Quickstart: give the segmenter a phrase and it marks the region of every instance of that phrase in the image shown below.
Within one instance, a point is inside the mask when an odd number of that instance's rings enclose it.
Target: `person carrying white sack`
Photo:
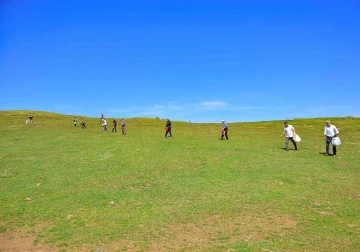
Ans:
[[[285,150],[288,151],[289,151],[289,140],[293,143],[295,150],[298,150],[297,145],[294,139],[293,138],[296,134],[294,127],[291,124],[290,126],[286,120],[284,123],[284,130],[280,137],[281,137],[285,134],[286,137],[285,142]]]
[[[326,124],[324,131],[324,134],[326,138],[326,151],[325,156],[328,156],[329,154],[329,146],[335,136],[336,137],[339,133],[339,132],[335,125],[331,125],[330,121],[328,120],[327,119]],[[333,156],[336,156],[337,152],[336,146],[333,144],[332,143],[333,148]]]

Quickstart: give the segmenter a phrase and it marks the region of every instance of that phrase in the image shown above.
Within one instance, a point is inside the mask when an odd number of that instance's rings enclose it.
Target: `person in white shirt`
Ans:
[[[335,125],[331,125],[330,121],[328,120],[327,119],[326,124],[324,131],[324,134],[326,138],[326,151],[325,156],[328,156],[329,154],[329,146],[332,141],[332,138],[338,135],[339,133],[339,132]],[[337,152],[336,146],[333,145],[333,156],[336,156]]]
[[[293,143],[295,150],[299,150],[297,149],[297,145],[293,138],[296,135],[294,127],[291,124],[290,126],[286,120],[284,123],[284,130],[280,137],[281,137],[285,134],[286,137],[285,142],[285,150],[288,151],[289,151],[289,140]]]
[[[103,122],[103,130],[106,131],[107,131],[107,121],[104,117]]]

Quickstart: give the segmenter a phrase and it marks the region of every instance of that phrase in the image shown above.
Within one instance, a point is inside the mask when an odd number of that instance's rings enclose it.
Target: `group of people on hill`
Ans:
[[[107,121],[103,114],[102,113],[100,120],[101,125],[102,123],[102,127],[103,131],[107,131],[108,129],[107,125]],[[126,134],[126,127],[124,119],[121,119],[120,124],[123,136],[124,135]],[[112,132],[117,132],[117,121],[114,119],[112,123]],[[86,129],[86,124],[84,119],[82,117],[81,122],[82,129]],[[73,120],[73,124],[76,128],[77,126],[77,119],[75,116]]]
[[[330,152],[330,143],[332,146],[333,156],[337,156],[337,150],[336,145],[333,144],[333,138],[338,137],[339,131],[336,126],[331,124],[330,120],[326,120],[326,125],[324,129],[324,135],[326,139],[326,145],[325,150],[326,148],[325,156],[330,155],[329,150]],[[279,136],[281,137],[285,134],[285,150],[288,151],[290,150],[289,146],[289,142],[291,141],[296,151],[299,149],[295,140],[296,136],[295,128],[286,121],[284,123],[283,133]],[[221,120],[222,127],[221,134],[219,140],[229,140],[228,133],[228,125],[225,120]],[[169,138],[172,138],[172,130],[171,121],[168,119],[166,119],[165,130],[165,136],[166,138],[169,134]],[[100,121],[103,127],[103,131],[107,131],[107,121],[103,114],[101,114]],[[126,136],[126,129],[125,120],[121,119],[120,123],[122,134]],[[112,122],[112,132],[117,132],[117,121],[114,119]],[[25,124],[33,124],[33,115],[29,114]],[[81,122],[82,129],[86,129],[85,121],[82,117]],[[78,118],[74,117],[73,122],[74,126],[77,127],[77,119]]]
[[[86,126],[85,121],[82,117],[81,120],[81,125],[82,129],[86,129]],[[73,124],[76,128],[77,126],[77,119],[75,116],[73,120]]]
[[[107,125],[107,121],[103,114],[101,114],[100,121],[101,125],[102,123],[103,131],[107,131],[108,130]],[[123,135],[126,135],[126,126],[124,118],[123,120],[122,118],[120,122],[121,130]],[[117,132],[117,123],[116,119],[113,119],[112,124],[112,132]]]
[[[326,149],[325,156],[329,155],[330,144],[332,144],[333,154],[336,158],[337,150],[336,145],[333,144],[333,138],[337,137],[339,133],[339,132],[336,126],[331,124],[332,123],[328,120],[327,119],[326,124],[324,131],[324,134],[326,138]],[[283,132],[280,136],[281,138],[284,134],[285,136],[285,151],[289,151],[289,142],[290,140],[293,144],[296,151],[298,150],[297,144],[295,140],[294,139],[296,136],[295,128],[286,121],[284,123],[284,127]],[[222,127],[221,136],[218,140],[228,140],[228,124],[224,121],[226,120],[221,120]],[[168,119],[166,119],[165,132],[165,136],[166,138],[169,133],[169,137],[172,138],[171,125],[171,121]]]
[[[124,119],[121,119],[120,123],[122,134],[125,135],[126,133],[126,127]],[[112,132],[117,132],[117,121],[114,119],[112,122]]]
[[[336,158],[337,152],[337,148],[335,144],[333,142],[334,137],[338,137],[339,131],[336,126],[331,124],[330,120],[326,120],[326,125],[324,129],[324,134],[326,141],[326,148],[325,156],[331,155],[330,154],[330,143],[332,146],[333,156],[335,156]],[[295,151],[296,150],[298,150],[297,144],[295,140],[293,139],[296,137],[296,133],[294,127],[287,122],[286,120],[284,123],[284,128],[283,133],[279,136],[282,137],[285,133],[285,150],[289,152],[289,140],[293,143]]]
[[[222,123],[222,127],[221,136],[219,140],[225,140],[224,137],[228,140],[228,126],[224,119],[220,122]],[[169,138],[172,138],[171,123],[172,122],[168,119],[166,119],[165,132],[165,136],[166,138],[169,133]]]

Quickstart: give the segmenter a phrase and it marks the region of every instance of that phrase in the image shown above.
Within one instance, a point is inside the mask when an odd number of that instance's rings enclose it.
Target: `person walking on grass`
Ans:
[[[33,124],[33,115],[31,114],[29,114],[28,119],[28,124]]]
[[[224,121],[226,120],[223,120],[221,121],[222,125],[222,132],[221,136],[219,140],[224,140],[224,135],[227,141],[228,139],[228,126],[226,122]]]
[[[329,154],[329,146],[331,142],[332,144],[332,138],[337,136],[339,133],[339,132],[335,125],[331,125],[330,121],[328,120],[327,119],[326,124],[324,131],[324,134],[326,138],[326,151],[325,156],[328,156]],[[333,156],[336,156],[337,152],[336,146],[332,145],[333,149]]]
[[[73,122],[73,123],[76,128],[77,124],[77,119],[75,118],[74,117]]]
[[[117,123],[115,119],[114,118],[112,128],[112,132],[117,132],[116,127],[117,127]]]
[[[121,119],[120,123],[123,136],[124,135],[126,135],[126,127],[124,119]]]
[[[172,122],[168,119],[167,119],[165,128],[166,134],[165,132],[165,137],[167,137],[168,132],[169,134],[169,138],[172,138],[171,123]]]
[[[299,150],[297,149],[297,145],[293,138],[296,134],[294,127],[291,124],[290,126],[286,120],[284,123],[284,130],[280,137],[282,137],[285,133],[285,150],[288,151],[289,151],[289,140],[293,143],[295,150]]]
[[[106,131],[107,131],[107,121],[105,117],[103,120],[103,130]]]
[[[81,122],[82,129],[86,129],[86,127],[84,119],[82,117]]]

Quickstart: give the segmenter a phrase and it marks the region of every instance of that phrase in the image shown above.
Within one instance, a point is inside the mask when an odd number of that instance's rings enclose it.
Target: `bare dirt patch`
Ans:
[[[26,235],[22,234],[22,232],[17,230],[10,230],[0,234],[0,252],[48,252],[59,251],[60,249],[58,247],[46,244],[35,244],[36,236]]]
[[[335,214],[331,212],[318,210],[313,210],[316,212],[322,215],[335,215]]]
[[[217,214],[211,216],[207,216],[191,222],[184,222],[174,223],[158,230],[149,229],[149,236],[144,238],[143,242],[137,242],[131,239],[123,239],[97,245],[93,244],[85,244],[76,246],[71,249],[48,244],[36,244],[36,236],[25,234],[16,229],[0,234],[0,252],[33,252],[76,251],[82,252],[89,251],[118,251],[118,250],[131,252],[140,251],[185,251],[204,250],[232,244],[239,242],[243,242],[251,245],[265,239],[269,236],[284,236],[295,231],[297,223],[290,215],[269,215],[261,216],[257,215],[237,216],[224,216]]]
[[[172,250],[176,251],[181,250],[193,251],[199,249],[210,249],[218,246],[240,242],[244,242],[250,245],[260,241],[271,235],[276,235],[283,236],[295,229],[297,222],[291,219],[291,215],[280,216],[276,215],[264,217],[250,216],[241,216],[229,218],[219,215],[215,215],[195,222],[169,226],[163,236],[157,241],[153,243],[149,251],[168,251]]]
[[[130,240],[120,240],[106,244],[102,246],[103,251],[125,251],[129,252],[142,251],[154,251],[158,252],[173,251],[184,251],[211,250],[219,246],[225,246],[239,242],[243,242],[251,245],[261,241],[272,235],[279,236],[284,236],[289,233],[295,232],[297,221],[293,220],[290,215],[286,215],[248,216],[239,216],[227,217],[219,215],[214,215],[205,217],[200,220],[196,220],[192,222],[185,223],[185,222],[174,223],[157,231],[150,229],[149,232],[150,235],[148,241],[143,240],[143,242],[138,242]],[[87,245],[76,249],[76,251],[89,251],[95,246]]]

